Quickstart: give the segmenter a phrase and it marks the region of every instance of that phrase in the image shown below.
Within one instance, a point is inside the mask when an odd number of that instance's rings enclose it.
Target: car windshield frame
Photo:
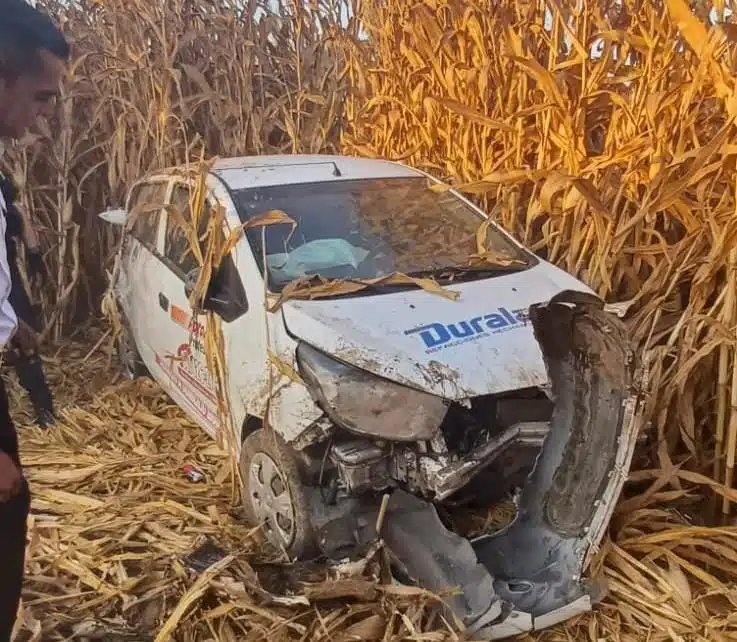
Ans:
[[[429,189],[430,179],[421,175],[412,176],[356,178],[281,184],[235,189],[229,188],[230,196],[241,223],[245,224],[272,210],[280,210],[291,217],[295,207],[284,207],[284,200],[292,200],[301,204],[306,196],[337,197],[351,198],[351,190],[360,186],[368,191],[414,183],[437,198],[452,198],[452,205],[460,212],[476,219],[474,234],[487,219],[485,215],[452,190],[441,192]],[[408,273],[415,272],[426,274],[434,269],[441,274],[444,268],[457,272],[465,272],[467,277],[462,280],[483,280],[510,273],[525,271],[538,264],[539,259],[510,235],[492,222],[488,227],[487,235],[492,234],[496,241],[509,250],[513,266],[498,265],[498,272],[494,263],[481,260],[474,265],[470,254],[468,266],[459,262],[449,265],[423,266],[418,269],[369,275],[341,275],[318,273],[324,278],[330,280],[364,281],[381,278],[398,272]],[[249,245],[262,278],[265,270],[262,242],[265,233],[267,247],[273,250],[268,238],[271,226],[258,226],[247,230],[244,235]],[[270,294],[278,294],[299,275],[281,281],[270,265],[268,280],[268,290]],[[299,233],[300,227],[299,222],[294,228],[286,223],[279,224],[289,240],[291,234]],[[412,284],[389,284],[380,289],[387,292],[412,288]],[[367,293],[377,294],[377,288],[368,288],[364,291],[335,295],[342,297],[360,296]],[[259,202],[276,202],[276,205],[265,205],[256,209],[253,204]],[[357,212],[354,217],[363,225],[365,217]],[[266,256],[278,256],[272,250]],[[444,282],[440,280],[441,285],[449,285],[452,281]],[[323,241],[329,240],[317,238],[312,240]],[[332,238],[338,242],[344,239]]]

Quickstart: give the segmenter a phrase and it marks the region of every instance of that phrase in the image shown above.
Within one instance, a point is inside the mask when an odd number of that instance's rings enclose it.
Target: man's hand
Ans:
[[[7,501],[19,493],[22,487],[22,475],[20,469],[12,459],[4,452],[0,451],[0,504]]]
[[[13,338],[12,343],[12,347],[27,355],[30,354],[35,354],[38,348],[38,337],[36,333],[27,323],[20,319],[19,319],[16,333]]]

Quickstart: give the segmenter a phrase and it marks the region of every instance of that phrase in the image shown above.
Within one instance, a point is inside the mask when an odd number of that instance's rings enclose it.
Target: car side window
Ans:
[[[184,276],[200,265],[192,252],[186,229],[181,225],[180,219],[190,224],[192,219],[190,200],[190,190],[182,184],[176,184],[171,194],[170,208],[176,211],[178,216],[170,212],[167,218],[165,251],[165,255]],[[204,212],[199,221],[198,237],[202,236],[206,230],[209,219],[210,205],[206,202],[204,208]]]
[[[166,236],[164,255],[167,260],[183,278],[199,265],[191,249],[186,229],[182,226],[181,221],[191,222],[190,190],[185,186],[177,183],[172,191],[170,209],[175,209],[179,216],[175,215],[170,211],[167,217]],[[213,276],[208,289],[208,296],[217,300],[217,311],[224,321],[231,322],[249,310],[244,287],[231,253],[222,260],[220,267]],[[203,213],[200,217],[198,228],[198,237],[202,238],[206,232],[212,209],[212,204],[205,200]]]
[[[167,186],[166,182],[144,183],[136,186],[129,200],[128,207],[129,212],[137,212],[129,232],[132,236],[151,249],[155,249],[157,244],[158,229],[161,215],[161,209],[164,204]]]

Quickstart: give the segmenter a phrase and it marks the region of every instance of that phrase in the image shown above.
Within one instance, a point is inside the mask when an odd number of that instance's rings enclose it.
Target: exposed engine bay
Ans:
[[[321,445],[319,483],[328,496],[335,497],[342,493],[352,495],[386,490],[391,487],[398,487],[432,501],[442,501],[465,489],[470,500],[483,490],[507,491],[512,484],[522,485],[530,470],[548,432],[554,404],[542,391],[531,390],[470,400],[468,407],[455,403],[451,404],[440,431],[432,440],[415,443],[371,440],[338,430]],[[478,491],[467,488],[471,481]]]

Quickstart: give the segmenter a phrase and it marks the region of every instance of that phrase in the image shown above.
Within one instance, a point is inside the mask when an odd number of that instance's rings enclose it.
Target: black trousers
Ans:
[[[0,642],[9,642],[16,617],[20,599],[23,580],[25,558],[27,519],[30,507],[30,491],[24,479],[22,492],[5,502],[0,502]],[[9,413],[8,398],[3,380],[0,377],[0,449],[7,453],[20,465],[15,427]]]

